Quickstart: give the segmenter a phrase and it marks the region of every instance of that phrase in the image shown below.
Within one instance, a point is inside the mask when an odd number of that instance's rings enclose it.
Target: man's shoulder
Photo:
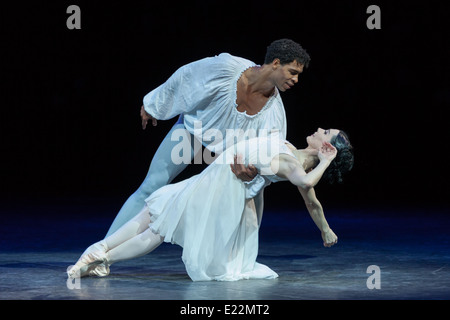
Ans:
[[[232,55],[232,54],[225,52],[223,52],[216,56],[216,57],[220,62],[225,63],[237,65],[240,65],[251,66],[256,64],[252,61],[248,59]]]

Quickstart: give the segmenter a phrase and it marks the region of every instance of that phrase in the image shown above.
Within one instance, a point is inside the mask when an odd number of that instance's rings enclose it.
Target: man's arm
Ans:
[[[143,101],[144,109],[150,117],[160,120],[169,120],[181,114],[187,113],[199,107],[205,107],[209,105],[207,102],[211,101],[216,93],[217,89],[212,83],[216,76],[220,75],[223,69],[220,60],[215,57],[210,57],[189,63],[179,68],[162,84],[144,96]]]
[[[234,164],[230,164],[231,169],[232,171],[236,176],[236,177],[245,182],[249,182],[253,180],[257,175],[258,171],[256,167],[250,164],[247,168],[243,163],[242,156],[238,155],[234,155]]]

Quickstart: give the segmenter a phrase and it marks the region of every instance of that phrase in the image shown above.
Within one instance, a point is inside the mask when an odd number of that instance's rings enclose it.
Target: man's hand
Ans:
[[[150,119],[152,121],[152,125],[155,126],[157,126],[157,119],[154,118],[149,114],[145,111],[144,106],[142,106],[140,112],[140,114],[142,122],[142,126],[143,130],[145,130],[147,125],[147,123]]]
[[[237,178],[243,181],[247,181],[247,182],[251,181],[255,178],[258,173],[258,172],[257,168],[252,165],[245,167],[242,160],[242,156],[238,155],[234,155],[234,164],[230,164],[231,169],[234,174],[235,174]]]

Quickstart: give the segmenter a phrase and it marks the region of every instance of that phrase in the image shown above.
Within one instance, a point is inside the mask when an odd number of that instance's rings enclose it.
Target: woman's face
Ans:
[[[333,137],[339,134],[340,131],[336,129],[329,129],[325,130],[321,128],[318,128],[316,132],[313,134],[307,137],[307,140],[308,146],[318,150],[322,147],[324,141],[325,142],[330,142]]]

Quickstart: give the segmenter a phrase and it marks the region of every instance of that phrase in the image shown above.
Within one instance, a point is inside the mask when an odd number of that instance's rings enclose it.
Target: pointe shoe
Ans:
[[[99,252],[92,252],[82,256],[74,266],[67,272],[70,279],[71,278],[75,278],[84,276],[89,275],[94,266],[101,264],[108,264],[108,258],[107,253]]]
[[[73,279],[80,278],[80,268],[78,266],[74,265],[69,269],[67,270],[67,274],[69,278]]]
[[[102,240],[94,244],[87,248],[75,265],[67,271],[69,278],[84,277],[90,275],[92,270],[99,264],[104,265],[91,275],[101,274],[105,276],[109,274],[109,266],[107,252],[108,249],[106,245],[105,241]]]
[[[92,252],[105,252],[105,254],[108,250],[108,247],[105,242],[104,239],[93,244],[86,249],[81,256],[82,256],[86,255]]]
[[[67,273],[70,278],[80,278],[88,276],[105,277],[109,275],[110,271],[109,264],[105,262],[98,264],[85,265],[80,268],[80,267],[76,266],[72,266],[72,267]]]
[[[96,265],[91,269],[89,270],[89,274],[90,276],[105,277],[109,275],[110,271],[109,264],[105,263],[101,263],[101,264]]]

